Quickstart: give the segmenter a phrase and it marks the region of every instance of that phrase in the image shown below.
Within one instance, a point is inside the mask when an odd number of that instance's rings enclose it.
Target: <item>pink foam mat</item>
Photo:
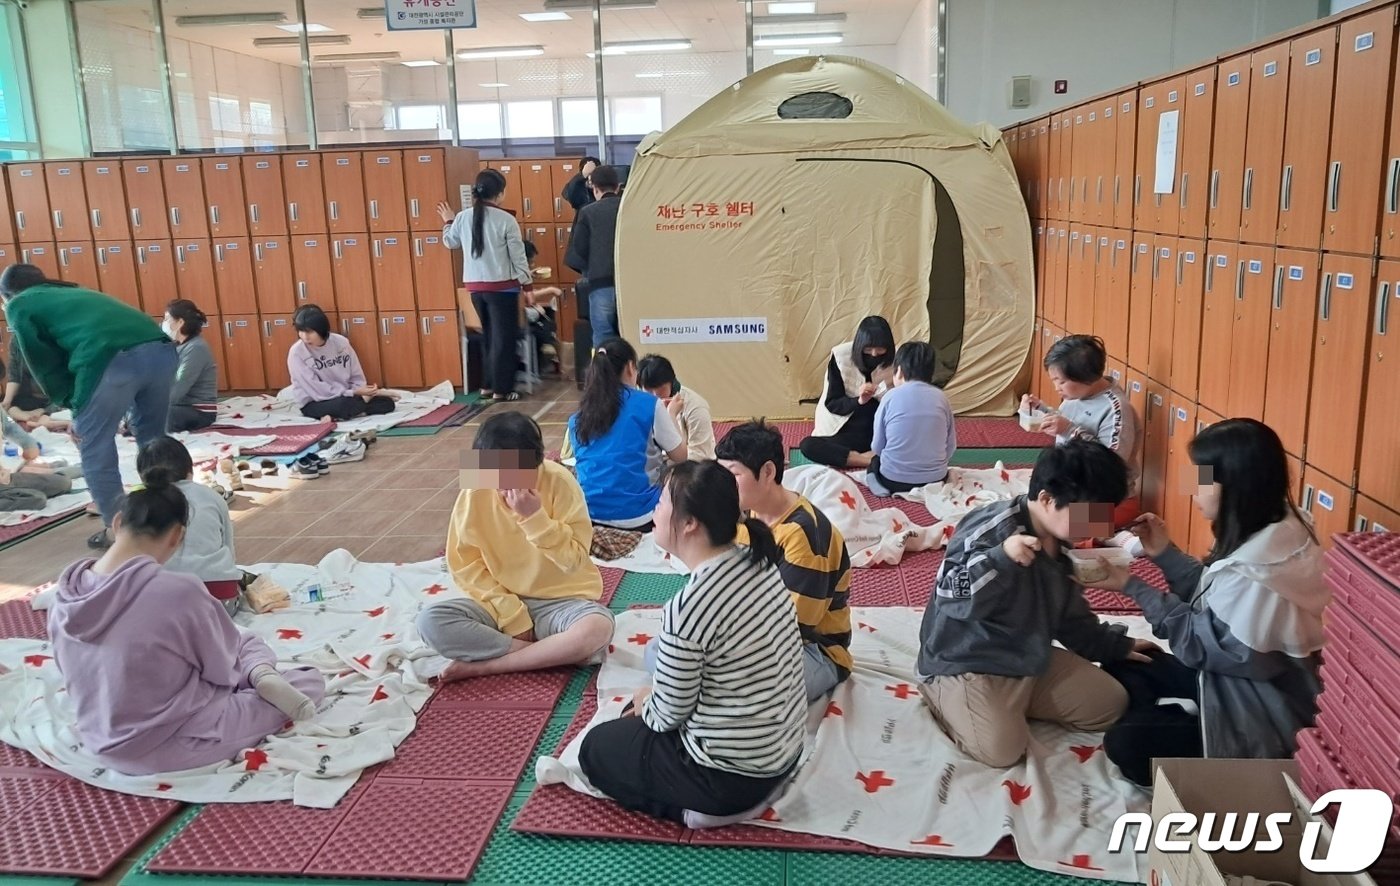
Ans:
[[[908,606],[903,577],[897,569],[886,567],[851,569],[851,583],[848,603],[852,606]]]
[[[603,582],[603,593],[598,602],[606,607],[611,603],[621,582],[626,574],[625,570],[608,567],[599,567]]]
[[[434,409],[419,418],[406,422],[401,423],[396,427],[437,427],[456,417],[459,413],[464,412],[471,408],[471,404],[455,403],[448,403]]]
[[[1346,609],[1368,626],[1392,649],[1400,648],[1400,589],[1378,573],[1373,562],[1362,557],[1357,548],[1344,543],[1345,536],[1337,536],[1338,544],[1326,555],[1327,579],[1334,594],[1334,604]],[[1361,541],[1381,534],[1354,534]]]
[[[955,417],[955,424],[958,446],[963,449],[986,448],[1043,448],[1053,443],[1054,439],[1045,433],[1024,431],[1016,417]]]
[[[46,624],[47,613],[33,610],[28,600],[12,600],[0,605],[0,638],[12,638],[43,639],[47,637]]]
[[[797,449],[802,439],[812,435],[814,428],[814,422],[807,420],[795,421],[767,421],[768,425],[778,430],[782,436],[785,450]],[[717,442],[726,434],[736,426],[745,422],[715,422],[714,427],[714,436]]]
[[[1392,590],[1400,595],[1400,533],[1369,533],[1344,533],[1335,537],[1337,546],[1353,556],[1357,561],[1371,571]]]
[[[551,710],[573,673],[572,668],[555,668],[549,670],[481,677],[441,685],[432,699],[431,705],[438,707]]]
[[[82,512],[84,506],[80,505],[65,513],[51,516],[35,518],[18,524],[0,527],[0,546],[7,545],[50,527],[74,518]]]
[[[274,442],[258,447],[242,450],[239,459],[267,456],[290,455],[300,452],[329,435],[333,429],[333,424],[328,422],[317,422],[304,425],[264,428],[215,427],[209,432],[230,436],[248,437],[273,436],[277,438]]]
[[[467,709],[433,704],[428,706],[419,717],[414,731],[397,750],[394,759],[383,767],[381,777],[497,781],[513,784],[519,776],[550,716],[550,710]]]
[[[1334,674],[1342,681],[1352,674],[1365,681],[1386,704],[1390,720],[1400,723],[1400,656],[1377,635],[1371,626],[1344,605],[1335,603],[1328,608],[1324,622],[1324,632],[1327,641],[1323,653],[1324,668],[1327,673]],[[1325,579],[1336,594],[1337,580],[1330,572]]]

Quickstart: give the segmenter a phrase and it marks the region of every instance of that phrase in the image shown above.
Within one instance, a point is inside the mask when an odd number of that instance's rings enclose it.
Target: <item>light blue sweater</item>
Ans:
[[[957,445],[953,413],[944,391],[924,382],[912,381],[899,385],[884,395],[876,412],[872,449],[880,457],[879,473],[890,480],[915,485],[922,485],[943,480]]]

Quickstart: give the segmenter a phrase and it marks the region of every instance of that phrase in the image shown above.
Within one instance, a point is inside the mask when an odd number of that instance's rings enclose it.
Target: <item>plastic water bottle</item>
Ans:
[[[11,442],[5,441],[3,451],[5,456],[10,457],[16,457],[20,455],[20,450],[18,446]]]

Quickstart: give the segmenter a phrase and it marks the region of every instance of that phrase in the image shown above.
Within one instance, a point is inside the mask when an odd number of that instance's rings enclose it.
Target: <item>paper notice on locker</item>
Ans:
[[[1165,111],[1159,116],[1154,184],[1154,193],[1161,194],[1172,193],[1174,185],[1178,138],[1179,110]]]

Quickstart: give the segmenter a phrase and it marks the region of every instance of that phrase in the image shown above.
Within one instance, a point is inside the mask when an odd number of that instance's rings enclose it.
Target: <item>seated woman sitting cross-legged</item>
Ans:
[[[395,399],[390,395],[382,394],[378,385],[368,384],[356,352],[345,336],[331,332],[329,319],[318,305],[305,305],[296,312],[292,321],[300,340],[289,350],[288,365],[293,396],[303,415],[309,418],[328,420],[347,420],[366,415],[382,415],[395,411]]]
[[[480,427],[471,453],[476,463],[463,465],[463,487],[453,509],[446,547],[447,565],[463,595],[422,610],[416,623],[423,640],[452,662],[440,678],[447,680],[584,663],[599,657],[612,638],[613,616],[599,601],[603,590],[600,572],[588,556],[593,534],[581,488],[566,467],[545,459],[541,432],[534,420],[518,412],[495,414]]]

